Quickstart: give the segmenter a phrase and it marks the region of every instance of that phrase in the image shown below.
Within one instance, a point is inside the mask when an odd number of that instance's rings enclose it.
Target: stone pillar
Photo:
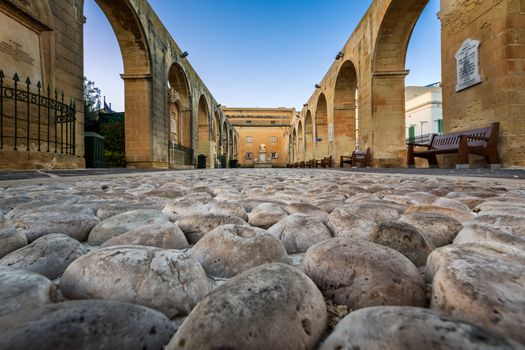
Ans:
[[[372,84],[372,118],[370,121],[360,120],[359,132],[361,150],[370,147],[372,155],[372,167],[402,167],[406,166],[405,123],[405,78],[408,73],[407,69],[402,71],[374,72]]]
[[[334,161],[338,164],[341,155],[351,155],[355,149],[356,141],[356,135],[355,131],[356,125],[356,113],[357,107],[354,103],[350,105],[345,105],[341,107],[334,107],[334,125],[333,129],[334,137],[334,149],[335,157]]]
[[[149,168],[154,166],[152,150],[151,111],[151,85],[152,79],[150,74],[123,74],[121,76],[124,81],[125,95],[125,150],[126,160],[129,166],[141,168]]]

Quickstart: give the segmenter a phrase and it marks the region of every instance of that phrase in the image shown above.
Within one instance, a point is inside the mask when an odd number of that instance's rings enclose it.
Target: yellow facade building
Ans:
[[[282,167],[289,163],[288,141],[286,136],[291,126],[291,122],[296,113],[295,109],[291,108],[233,108],[223,107],[222,110],[238,134],[238,160],[240,165],[244,167]]]

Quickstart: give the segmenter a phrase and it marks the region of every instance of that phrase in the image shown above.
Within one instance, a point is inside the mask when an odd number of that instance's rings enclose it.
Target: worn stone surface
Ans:
[[[204,213],[200,214],[194,214],[186,216],[176,221],[176,223],[184,233],[191,244],[195,244],[208,233],[219,226],[226,225],[246,225],[246,222],[237,216],[233,215],[218,213]]]
[[[199,262],[207,273],[214,276],[230,278],[240,273],[260,265],[273,262],[282,262],[286,261],[286,250],[282,243],[276,238],[264,230],[243,225],[223,225],[211,231],[207,234],[195,245],[191,251],[191,255]]]
[[[322,209],[311,204],[307,203],[292,203],[287,205],[284,209],[289,215],[299,213],[307,214],[309,217],[314,218],[319,220],[325,224],[328,222],[328,214]]]
[[[504,315],[499,322],[505,329],[496,331],[508,337],[512,324],[522,323],[521,276],[517,271],[522,264],[518,258],[523,253],[525,188],[519,181],[505,180],[504,187],[493,180],[364,173],[318,169],[223,169],[216,171],[179,171],[126,174],[105,177],[44,179],[36,185],[0,185],[0,203],[5,203],[7,211],[0,216],[0,230],[10,227],[25,235],[30,216],[43,228],[38,234],[48,235],[73,233],[79,241],[85,240],[90,229],[76,236],[77,222],[67,216],[80,213],[88,218],[115,220],[115,228],[120,226],[115,217],[122,214],[134,222],[134,226],[104,242],[102,247],[81,241],[86,253],[98,255],[87,260],[85,254],[68,266],[69,276],[54,281],[56,298],[44,294],[51,282],[43,277],[41,288],[21,283],[26,292],[36,292],[35,301],[29,308],[65,300],[61,288],[73,290],[81,299],[124,300],[162,310],[178,327],[204,296],[242,274],[244,270],[265,262],[263,245],[242,245],[251,239],[237,234],[225,235],[207,248],[200,247],[211,232],[205,233],[204,238],[191,248],[185,235],[175,222],[193,216],[196,227],[205,232],[207,222],[199,219],[212,215],[231,216],[248,232],[256,227],[241,219],[263,203],[269,203],[281,218],[264,235],[279,247],[277,257],[292,267],[314,266],[312,277],[324,292],[332,329],[350,311],[371,305],[429,305],[433,292],[442,289],[454,295],[441,298],[449,303],[473,304],[471,317],[455,315],[489,329],[482,319],[498,312]],[[455,273],[446,279],[422,266],[418,269],[405,256],[387,247],[398,245],[409,255],[420,251],[410,248],[413,241],[401,241],[404,230],[395,230],[394,234],[380,235],[382,246],[368,241],[372,232],[392,221],[402,228],[412,224],[436,246],[459,249],[476,244],[485,248],[473,259],[470,252],[458,254],[462,258],[442,259],[455,267]],[[191,254],[200,251],[211,267],[222,265],[233,277],[210,276]],[[8,304],[23,308],[32,296],[17,292],[16,279],[6,279],[10,297],[20,293],[20,298]],[[133,210],[152,210],[163,220],[153,224],[134,216]],[[336,239],[349,240],[348,248],[334,247],[315,254],[316,247]],[[264,337],[268,343],[279,340],[295,344],[285,333],[275,332]],[[482,293],[497,294],[505,303],[492,308]],[[65,232],[50,232],[57,215],[63,216]],[[505,282],[484,273],[482,269],[493,269]],[[52,250],[46,250],[45,259],[60,261]],[[432,204],[415,205],[414,195]],[[180,261],[182,252],[172,248],[184,248],[188,260]],[[295,207],[304,213],[289,214],[285,209]],[[317,216],[328,217],[326,229]],[[509,259],[486,252],[495,249]],[[72,266],[83,259],[82,267],[73,270]],[[406,214],[407,208],[419,208],[414,213]],[[252,290],[250,298],[258,298],[258,294]],[[401,331],[393,329],[392,339]],[[455,275],[460,276],[459,282],[454,282]],[[322,338],[330,334],[326,329]],[[505,266],[510,272],[500,271]]]
[[[101,222],[90,231],[88,239],[88,242],[93,245],[99,245],[110,239],[127,232],[148,225],[165,223],[169,222],[169,218],[158,210],[144,209],[138,209],[116,215],[110,217]]]
[[[336,208],[331,212],[327,226],[335,236],[346,236],[366,239],[371,232],[375,229],[376,225],[375,223],[363,217],[354,211],[350,211],[344,208]]]
[[[144,305],[158,310],[170,317],[188,314],[197,302],[205,296],[211,290],[211,286],[202,268],[198,262],[185,253],[174,250],[164,250],[151,247],[133,246],[118,246],[99,249],[76,260],[65,272],[59,285],[65,297],[72,299],[107,299]]]
[[[394,350],[417,349],[509,349],[516,349],[523,348],[517,343],[485,328],[457,319],[452,318],[427,309],[411,307],[373,307],[354,311],[343,319],[337,326],[335,330],[323,343],[319,350],[354,349],[390,349]]]
[[[394,221],[380,223],[372,233],[368,237],[369,241],[389,247],[399,252],[405,256],[417,266],[422,266],[426,264],[427,257],[435,247],[433,245],[417,228],[407,223]]]
[[[286,212],[280,208],[280,206],[274,203],[262,203],[255,207],[249,214],[249,221],[248,221],[250,225],[266,229],[270,227],[288,215]]]
[[[525,291],[523,287],[525,283],[525,251],[504,245],[482,245],[469,243],[444,247],[435,250],[428,258],[428,273],[433,276],[431,305],[433,309],[486,327],[525,344],[525,334],[522,327],[525,322]]]
[[[168,318],[161,313],[145,307],[113,301],[91,300],[72,301],[37,307],[0,317],[0,349],[61,349],[65,350],[78,348],[91,349],[115,349],[119,348],[156,349],[161,350],[176,330]]]
[[[394,305],[425,306],[424,283],[416,267],[405,257],[400,253],[390,248],[363,240],[344,237],[338,237],[320,242],[308,250],[302,264],[302,269],[315,283],[327,298],[331,299],[336,304],[346,305],[351,309],[357,309],[370,306],[383,305]]]
[[[34,241],[30,244],[11,253],[0,259],[0,265],[31,271],[42,275],[50,279],[54,279],[60,276],[72,262],[81,256],[85,253],[85,249],[78,241],[63,234],[48,234]]]
[[[23,230],[19,229],[14,223],[4,222],[0,224],[0,258],[1,258],[13,251],[23,247],[28,244],[27,239]]]
[[[0,266],[0,317],[12,313],[25,309],[31,309],[46,304],[54,302],[57,297],[57,293],[56,286],[47,278],[39,274],[25,270],[10,268],[11,267]]]
[[[472,221],[465,224],[463,228],[454,239],[454,244],[471,243],[489,243],[508,245],[519,248],[525,251],[525,238],[518,236],[513,232],[503,227],[501,227],[476,221]]]
[[[315,217],[311,217],[305,214],[300,213],[298,214],[291,214],[272,226],[267,230],[270,234],[282,241],[288,254],[304,253],[309,247],[326,239],[333,238],[329,230],[323,223],[321,220]]]
[[[16,217],[19,226],[24,229],[28,241],[31,242],[47,234],[54,233],[60,233],[65,234],[81,242],[85,241],[92,228],[99,223],[99,219],[96,217],[91,209],[64,207],[59,209],[59,208],[48,209],[44,208],[40,211],[27,212],[22,215]]]
[[[248,216],[244,208],[241,204],[236,201],[232,200],[226,200],[220,201],[214,200],[207,203],[206,206],[211,213],[217,213],[221,214],[234,215],[247,222],[248,220]]]
[[[282,264],[268,264],[247,271],[226,282],[201,301],[184,322],[166,348],[169,349],[314,349],[326,328],[327,320],[326,306],[322,295],[311,280],[298,269]]]
[[[435,247],[440,247],[446,245],[451,244],[454,239],[463,226],[459,221],[450,216],[437,213],[425,212],[417,212],[412,214],[403,215],[399,220],[415,227],[429,239]]]
[[[406,208],[406,206],[398,203],[380,200],[364,200],[350,205],[346,205],[347,209],[365,218],[374,223],[378,224],[385,221],[396,220],[400,217]]]
[[[471,213],[456,209],[434,205],[415,205],[407,208],[404,214],[411,214],[421,212],[435,213],[449,216],[457,220],[461,223],[473,220],[477,217]]]
[[[100,246],[103,247],[121,245],[139,245],[156,247],[166,249],[183,249],[188,247],[188,242],[184,234],[177,225],[170,222],[162,223],[143,226],[120,235],[106,241]]]

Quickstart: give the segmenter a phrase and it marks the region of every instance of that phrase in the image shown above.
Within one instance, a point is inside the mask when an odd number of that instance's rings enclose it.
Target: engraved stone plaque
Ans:
[[[457,77],[456,92],[460,91],[477,84],[481,82],[481,77],[479,71],[479,50],[480,42],[472,39],[466,39],[455,55],[457,63]]]
[[[21,79],[24,83],[28,76],[34,84],[42,79],[42,68],[41,64],[39,35],[35,32],[4,13],[0,10],[0,67],[10,79],[16,71]]]

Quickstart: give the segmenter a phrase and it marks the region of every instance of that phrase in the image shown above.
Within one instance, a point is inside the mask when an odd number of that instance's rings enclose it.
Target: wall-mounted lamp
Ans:
[[[317,89],[321,88],[322,87],[318,84],[316,84],[315,87]]]
[[[344,55],[345,54],[341,51],[336,55],[335,59],[337,60],[341,59]]]
[[[181,58],[185,58],[190,54],[186,51],[185,51],[181,53],[180,56]]]
[[[302,107],[308,107],[308,104],[306,103],[302,105],[304,106]]]
[[[221,108],[222,105],[221,104],[217,104],[217,108]]]

